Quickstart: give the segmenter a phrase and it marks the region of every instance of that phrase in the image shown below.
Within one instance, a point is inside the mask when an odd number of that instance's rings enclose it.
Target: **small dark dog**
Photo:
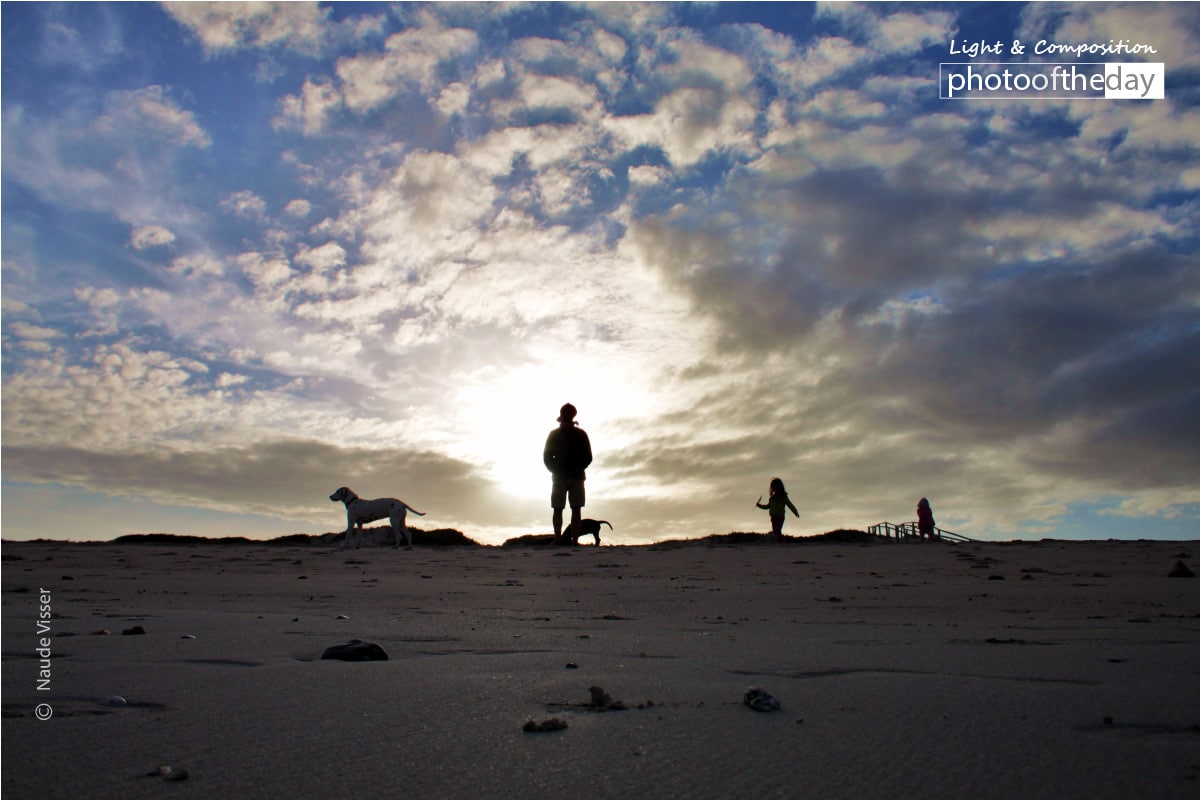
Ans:
[[[613,529],[609,521],[586,518],[581,520],[580,525],[580,537],[587,535],[594,535],[595,546],[600,546],[600,525],[608,525],[611,531]]]

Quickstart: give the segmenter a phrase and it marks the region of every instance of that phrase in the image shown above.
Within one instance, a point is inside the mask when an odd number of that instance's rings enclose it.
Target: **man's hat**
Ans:
[[[560,410],[560,415],[557,421],[562,422],[572,421],[577,414],[577,410],[571,403],[565,403]]]

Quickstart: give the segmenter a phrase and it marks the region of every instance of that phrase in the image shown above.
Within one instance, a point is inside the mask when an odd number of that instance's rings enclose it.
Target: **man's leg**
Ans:
[[[554,535],[554,542],[557,543],[561,540],[562,535],[563,513],[563,508],[554,508],[553,511],[552,520]]]
[[[586,502],[584,479],[580,479],[571,483],[568,489],[568,498],[571,509],[571,520],[568,538],[569,544],[578,544],[578,540],[581,534],[582,509]]]
[[[563,510],[567,503],[567,487],[563,481],[555,477],[552,484],[551,505],[553,510],[552,521],[555,545],[560,543],[562,538]]]

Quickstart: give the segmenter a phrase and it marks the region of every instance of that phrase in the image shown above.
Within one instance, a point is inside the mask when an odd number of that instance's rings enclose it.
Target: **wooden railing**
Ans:
[[[901,523],[882,522],[878,524],[869,526],[866,531],[870,534],[884,538],[902,540],[920,540],[920,533],[918,527],[918,523],[914,521]],[[952,542],[963,542],[974,541],[970,538],[954,532],[934,527],[934,539]]]

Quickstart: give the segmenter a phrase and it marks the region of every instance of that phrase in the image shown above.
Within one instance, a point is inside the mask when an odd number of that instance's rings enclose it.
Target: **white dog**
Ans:
[[[418,511],[400,500],[392,498],[385,498],[366,500],[359,498],[357,494],[346,487],[340,487],[330,496],[330,500],[344,502],[347,510],[347,524],[346,537],[343,547],[350,546],[353,529],[358,528],[358,541],[355,546],[361,543],[363,524],[387,518],[390,522],[395,538],[395,546],[399,548],[401,531],[405,537],[408,549],[412,548],[412,536],[406,524],[406,515],[409,510],[420,516],[424,516],[423,512]]]

